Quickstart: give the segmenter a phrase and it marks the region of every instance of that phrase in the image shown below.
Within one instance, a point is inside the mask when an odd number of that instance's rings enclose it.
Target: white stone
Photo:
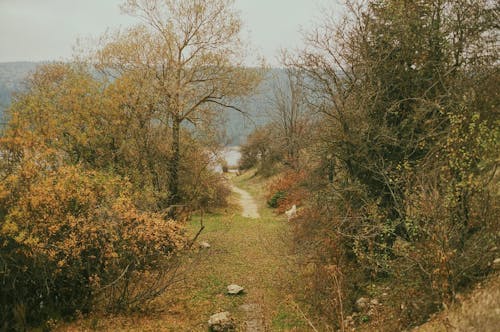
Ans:
[[[288,221],[289,221],[295,217],[296,217],[297,213],[297,209],[295,204],[294,204],[291,209],[286,211],[285,213],[288,219]]]
[[[211,247],[211,245],[207,242],[204,241],[199,243],[199,248],[203,249],[207,249]]]
[[[357,310],[360,311],[361,311],[367,308],[370,302],[370,300],[369,299],[365,297],[362,297],[357,300],[355,305]]]
[[[235,284],[230,284],[232,285],[227,286],[227,293],[231,295],[237,295],[244,291],[244,288],[240,286]]]

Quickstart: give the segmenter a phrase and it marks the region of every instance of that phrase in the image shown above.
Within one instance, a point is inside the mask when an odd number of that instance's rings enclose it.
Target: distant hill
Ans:
[[[240,113],[236,111],[229,110],[224,113],[227,120],[226,132],[229,138],[229,145],[239,145],[244,142],[249,134],[257,127],[269,122],[269,116],[267,111],[270,106],[270,102],[272,95],[272,86],[276,78],[281,79],[285,74],[284,70],[280,69],[270,69],[263,81],[257,89],[255,93],[245,98],[237,104],[245,114]]]
[[[268,122],[268,117],[265,110],[269,107],[269,101],[272,91],[271,86],[274,79],[284,75],[283,69],[271,69],[257,90],[255,94],[240,100],[236,103],[239,108],[245,112],[245,115],[233,110],[225,111],[221,128],[226,134],[228,145],[239,145],[244,142],[246,138],[255,128]],[[34,71],[41,62],[8,62],[6,63],[0,63],[0,123],[5,122],[4,116],[5,110],[10,104],[13,94],[24,89],[24,81],[29,74]]]
[[[34,71],[37,66],[42,63],[34,62],[9,62],[5,63],[0,63],[0,123],[4,121],[3,118],[4,111],[10,104],[13,93],[22,91],[23,87],[23,82],[30,72]]]

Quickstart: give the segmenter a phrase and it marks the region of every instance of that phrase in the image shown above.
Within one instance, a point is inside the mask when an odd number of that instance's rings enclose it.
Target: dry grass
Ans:
[[[265,185],[261,180],[251,177],[250,172],[232,180],[236,185],[250,192],[257,199],[261,219],[250,219],[241,217],[234,205],[224,211],[204,216],[205,229],[197,241],[208,241],[212,247],[207,250],[200,250],[196,248],[183,258],[183,279],[142,312],[114,316],[94,313],[88,317],[84,317],[70,324],[59,325],[57,331],[207,331],[207,322],[210,315],[220,311],[230,311],[240,327],[245,319],[245,312],[239,307],[243,304],[258,304],[262,309],[264,323],[268,331],[309,331],[307,324],[291,302],[287,285],[290,278],[287,267],[287,239],[288,225],[282,220],[277,218],[265,205]],[[245,287],[246,292],[243,296],[232,297],[225,295],[226,286],[235,283]],[[200,216],[194,215],[188,227],[190,234],[198,232]],[[233,204],[238,197],[232,197]]]
[[[484,283],[478,285],[474,291],[464,297],[462,301],[449,309],[439,314],[427,323],[413,330],[413,332],[447,332],[451,331],[468,332],[496,332],[500,330],[500,274],[496,274]]]

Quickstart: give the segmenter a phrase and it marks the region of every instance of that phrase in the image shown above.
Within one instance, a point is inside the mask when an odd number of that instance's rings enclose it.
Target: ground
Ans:
[[[229,207],[216,213],[206,214],[203,218],[204,228],[196,243],[206,241],[212,246],[208,249],[200,249],[195,245],[193,250],[182,257],[182,278],[154,302],[141,310],[118,315],[92,313],[73,322],[58,324],[56,331],[208,331],[207,323],[210,315],[228,310],[236,321],[237,331],[257,332],[262,331],[316,331],[303,312],[308,312],[293,301],[291,286],[298,274],[292,271],[294,257],[290,253],[290,225],[283,216],[278,216],[265,205],[265,182],[249,173],[232,178],[233,193]],[[498,332],[500,312],[498,301],[500,294],[500,275],[496,274],[469,294],[465,294],[454,306],[436,315],[427,323],[417,328],[414,332],[438,332],[459,331]],[[242,296],[226,296],[226,286],[233,283],[243,286],[246,290]],[[194,215],[188,226],[188,231],[192,237],[199,231],[201,215]],[[361,325],[358,330],[367,331]]]
[[[197,247],[184,258],[183,280],[179,282],[142,312],[133,312],[125,315],[93,314],[88,317],[83,317],[75,322],[58,326],[60,331],[207,331],[207,322],[210,315],[223,311],[229,311],[236,320],[238,331],[310,331],[306,319],[302,316],[301,311],[293,301],[289,289],[289,282],[293,276],[289,269],[289,225],[282,216],[276,216],[265,204],[265,184],[250,173],[231,179],[234,189],[230,207],[218,213],[206,214],[203,219],[205,228],[196,242],[207,241],[212,247],[204,251]],[[245,287],[245,294],[237,296],[229,296],[225,294],[227,285],[234,283]],[[187,228],[192,236],[198,231],[201,215],[195,215]]]
[[[450,331],[469,332],[495,332],[500,331],[500,274],[491,275],[487,280],[476,285],[474,289],[468,293],[460,295],[457,299],[457,303],[442,312],[438,313],[427,323],[413,330],[413,332],[446,332]]]

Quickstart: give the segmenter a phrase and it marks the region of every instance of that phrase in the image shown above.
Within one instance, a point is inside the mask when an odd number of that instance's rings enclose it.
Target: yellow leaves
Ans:
[[[100,277],[98,276],[100,275],[94,274],[90,276],[89,275],[89,280],[90,284],[94,286],[95,287],[99,286],[101,281]]]
[[[102,44],[96,55],[99,68],[112,71],[120,76],[110,87],[110,94],[116,98],[116,102],[126,106],[132,105],[135,111],[146,112],[151,104],[165,115],[172,114],[184,120],[190,118],[197,118],[206,113],[209,104],[221,96],[229,97],[245,95],[252,91],[262,79],[262,74],[256,70],[240,69],[245,50],[238,36],[241,28],[239,17],[234,11],[231,4],[224,0],[198,1],[182,1],[168,2],[154,1],[135,1],[127,4],[127,11],[135,15],[139,15],[149,22],[124,31],[120,31],[103,37]]]
[[[61,228],[60,225],[50,225],[48,228],[48,230],[49,234],[53,234],[58,232],[60,229]]]
[[[32,75],[28,91],[20,96],[9,110],[12,115],[7,136],[13,140],[17,138],[22,142],[11,142],[22,146],[31,148],[48,147],[60,149],[69,152],[75,147],[75,143],[82,146],[88,145],[96,135],[95,131],[89,129],[96,128],[96,122],[102,112],[100,104],[102,90],[100,82],[94,79],[86,69],[76,64],[57,64],[43,65]]]
[[[0,184],[0,201],[4,200],[10,195],[10,191],[5,188],[6,187],[2,184]]]
[[[37,165],[27,161],[0,186],[7,196],[15,198],[7,201],[7,216],[2,226],[1,233],[26,246],[29,250],[50,260],[60,273],[76,264],[84,264],[87,259],[94,265],[98,262],[110,267],[132,259],[142,268],[151,263],[147,257],[155,257],[166,254],[183,246],[185,242],[181,226],[175,222],[163,220],[160,215],[139,211],[132,201],[131,185],[125,180],[96,171],[88,171],[76,166],[66,166],[53,169],[45,169],[43,163]],[[25,176],[26,169],[30,170],[30,177]]]
[[[18,226],[15,222],[11,222],[11,221],[7,219],[3,224],[1,231],[2,233],[7,235],[20,233],[19,232],[19,228]]]

